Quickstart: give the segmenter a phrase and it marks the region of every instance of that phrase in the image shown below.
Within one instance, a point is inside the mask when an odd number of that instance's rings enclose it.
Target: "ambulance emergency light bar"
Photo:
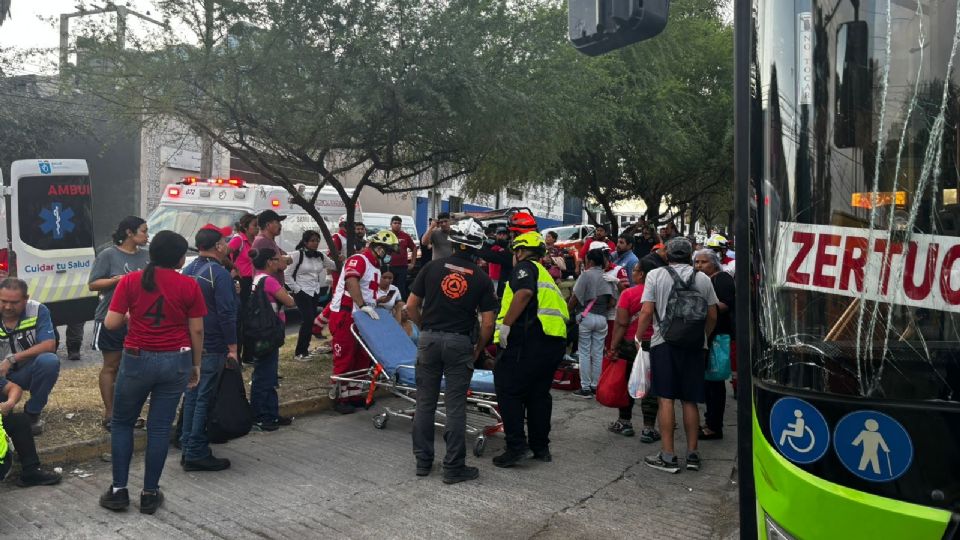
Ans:
[[[903,191],[895,192],[864,192],[853,193],[851,197],[851,207],[869,209],[876,207],[894,205],[897,206],[905,206],[907,203],[907,193]]]
[[[185,177],[183,180],[172,186],[168,186],[167,193],[169,197],[179,197],[183,191],[179,186],[218,187],[235,187],[242,188],[247,187],[243,179],[231,178],[227,179],[219,178],[202,179],[195,177]]]

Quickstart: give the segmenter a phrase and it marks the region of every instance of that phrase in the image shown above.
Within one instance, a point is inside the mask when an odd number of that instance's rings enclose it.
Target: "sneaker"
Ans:
[[[573,395],[579,397],[588,399],[593,397],[593,395],[589,389],[585,389],[581,388],[572,392]]]
[[[644,427],[641,432],[640,441],[647,444],[653,443],[661,439],[661,435],[656,430],[652,428]]]
[[[113,511],[119,511],[126,510],[130,505],[128,491],[125,487],[115,491],[111,485],[106,492],[100,497],[99,504],[103,507]]]
[[[46,471],[38,467],[30,471],[22,471],[16,485],[20,487],[46,486],[59,484],[62,478],[61,475],[51,471]]]
[[[547,463],[552,462],[552,455],[548,449],[544,449],[542,450],[534,450],[532,455],[532,459],[543,462]]]
[[[271,432],[279,430],[279,425],[275,422],[265,421],[267,422],[258,422],[254,424],[254,428],[262,432]]]
[[[282,426],[289,426],[291,425],[293,421],[293,417],[279,416],[278,417],[276,421],[277,425]]]
[[[307,362],[312,361],[313,357],[311,355],[307,354],[297,354],[293,357],[295,361],[303,362]]]
[[[44,420],[38,418],[30,424],[32,435],[37,436],[41,435],[43,432],[43,428],[45,424]]]
[[[433,462],[417,462],[416,469],[416,475],[422,477],[427,476],[432,472]]]
[[[443,483],[448,484],[453,484],[465,481],[473,480],[478,478],[479,474],[478,468],[469,466],[465,466],[461,469],[454,472],[444,472]]]
[[[673,474],[677,473],[681,470],[676,456],[670,461],[666,461],[662,458],[662,454],[658,452],[657,454],[645,457],[644,460],[645,464],[650,467],[656,469]]]
[[[501,454],[492,459],[494,465],[501,468],[509,468],[513,467],[528,457],[528,452],[524,450],[519,451],[515,450],[507,449]]]
[[[211,454],[204,458],[197,460],[186,460],[182,461],[183,470],[188,472],[199,471],[222,471],[230,468],[231,464],[230,460],[225,458],[217,458]]]
[[[159,488],[152,493],[145,491],[141,493],[140,504],[140,513],[151,515],[155,513],[163,503],[165,497]]]
[[[79,351],[76,351],[72,352],[68,352],[67,359],[70,361],[81,361],[82,359],[81,355]]]
[[[689,453],[686,459],[686,469],[690,471],[699,471],[701,468],[701,460],[698,453]]]
[[[631,437],[635,435],[635,432],[633,428],[631,423],[623,420],[619,420],[608,425],[608,430],[614,433],[622,435],[627,437]]]
[[[351,414],[356,411],[356,407],[348,403],[338,402],[333,405],[333,410],[341,414]]]

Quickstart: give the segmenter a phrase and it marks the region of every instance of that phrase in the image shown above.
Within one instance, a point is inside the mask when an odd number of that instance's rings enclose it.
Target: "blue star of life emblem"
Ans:
[[[75,229],[75,225],[73,221],[74,211],[70,208],[64,208],[61,203],[53,203],[50,209],[44,208],[40,213],[40,217],[43,221],[40,226],[42,231],[46,234],[53,234],[53,238],[58,240],[63,238],[65,233],[70,233]]]

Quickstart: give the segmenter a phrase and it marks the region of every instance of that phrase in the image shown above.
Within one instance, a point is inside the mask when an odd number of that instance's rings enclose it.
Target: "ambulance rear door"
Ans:
[[[62,159],[17,160],[12,164],[10,177],[11,195],[11,241],[17,275],[27,282],[31,298],[47,305],[56,325],[92,320],[97,302],[97,294],[88,290],[87,283],[95,255],[92,200],[92,190],[87,163],[83,160]]]

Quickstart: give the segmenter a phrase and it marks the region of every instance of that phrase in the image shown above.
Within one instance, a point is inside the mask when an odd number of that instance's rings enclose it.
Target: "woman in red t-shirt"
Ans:
[[[103,326],[111,330],[122,328],[126,319],[128,328],[115,388],[111,432],[113,484],[100,499],[101,506],[116,511],[125,510],[129,505],[127,486],[129,468],[133,450],[133,428],[146,400],[150,399],[147,427],[147,443],[143,489],[140,501],[140,513],[153,514],[164,500],[159,485],[170,441],[170,428],[175,416],[177,406],[185,389],[195,387],[199,381],[203,338],[203,318],[207,310],[199,285],[194,279],[181,275],[177,270],[183,266],[188,244],[182,236],[170,231],[161,231],[154,236],[149,247],[150,262],[144,270],[126,274],[117,285]]]
[[[250,394],[250,401],[256,420],[256,427],[262,431],[275,431],[281,426],[290,425],[291,418],[279,416],[279,406],[276,388],[278,384],[279,347],[264,354],[255,355]],[[285,314],[282,306],[290,308],[295,307],[295,300],[273,275],[281,270],[280,254],[270,248],[252,249],[249,254],[255,269],[254,283],[254,295],[258,287],[262,286],[281,321],[285,323]],[[254,348],[248,344],[249,350]]]
[[[253,241],[260,232],[257,215],[248,213],[240,218],[235,236],[229,240],[227,255],[233,263],[235,276],[239,284],[240,313],[244,313],[252,287],[254,269],[249,254]],[[241,360],[247,363],[252,362],[252,355],[243,347],[242,330],[242,324],[238,316],[238,350]]]
[[[655,268],[653,261],[642,260],[633,267],[632,280],[636,285],[623,291],[617,304],[613,332],[606,356],[611,357],[615,355],[627,361],[629,373],[637,353],[635,338],[642,304],[641,300],[643,292],[646,275]],[[657,398],[649,394],[640,401],[644,425],[641,435],[641,442],[650,443],[660,440],[660,435],[655,429],[655,425],[658,406]],[[627,436],[635,435],[632,425],[632,411],[635,399],[631,398],[628,406],[619,409],[618,420],[607,427],[612,432]],[[651,325],[641,338],[640,344],[643,350],[649,350],[653,329]]]

